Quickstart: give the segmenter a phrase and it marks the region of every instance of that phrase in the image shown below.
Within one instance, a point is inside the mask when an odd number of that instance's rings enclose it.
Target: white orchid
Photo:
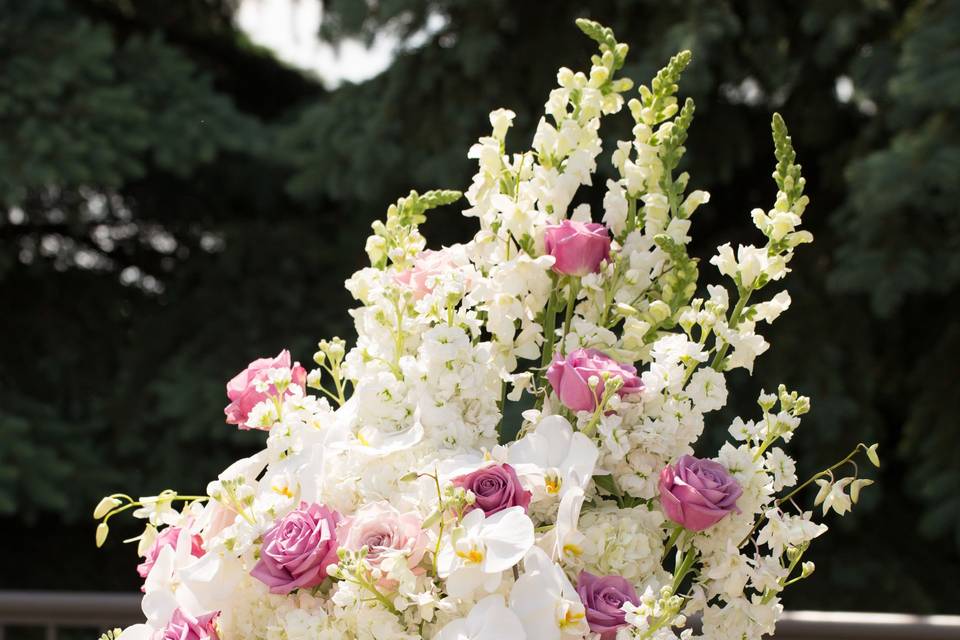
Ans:
[[[524,558],[524,571],[511,590],[510,607],[519,618],[529,638],[540,640],[567,640],[584,637],[589,631],[585,609],[576,590],[562,569],[557,565],[538,547],[533,547]]]
[[[477,602],[470,611],[467,617],[453,620],[444,626],[436,637],[436,640],[526,640],[528,637],[519,619],[514,612],[507,608],[502,595],[490,595]]]
[[[563,495],[572,488],[585,488],[593,473],[600,452],[593,441],[582,433],[574,431],[569,422],[562,416],[553,415],[543,418],[534,430],[510,446],[508,458],[520,476],[528,479],[535,499]]]
[[[492,593],[500,584],[504,572],[518,563],[533,545],[535,540],[533,523],[521,507],[510,507],[487,518],[481,509],[471,510],[452,532],[440,552],[437,561],[438,576],[446,580],[447,593],[453,597],[467,599],[480,587]]]

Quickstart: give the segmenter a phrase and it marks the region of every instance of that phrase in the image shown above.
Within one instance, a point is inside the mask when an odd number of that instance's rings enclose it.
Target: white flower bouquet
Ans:
[[[751,217],[765,241],[762,246],[721,246],[710,261],[724,278],[698,295],[698,262],[687,255],[691,218],[708,193],[686,190],[691,177],[677,171],[694,113],[693,101],[677,102],[678,80],[692,56],[682,51],[629,101],[632,81],[619,76],[628,48],[594,21],[577,23],[600,47],[587,74],[561,69],[529,150],[509,153],[504,142],[515,114],[503,109],[491,113],[492,132],[468,150],[480,167],[467,192],[464,215],[477,218],[480,231],[467,243],[430,251],[418,229],[428,210],[460,201],[458,191],[414,192],[391,206],[366,243],[371,264],[345,283],[360,305],[351,312],[359,338],[350,351],[341,339],[320,342],[312,372],[292,361],[289,352],[255,361],[228,383],[227,423],[266,432],[265,449],[228,467],[199,497],[169,491],[136,500],[122,493],[104,498],[95,510],[98,546],[106,541],[109,518],[127,510],[147,521],[139,542],[145,623],[106,633],[104,638],[197,640],[345,638],[466,640],[657,639],[698,637],[737,640],[773,633],[784,588],[812,574],[808,546],[827,529],[794,499],[813,482],[821,487],[812,504],[844,514],[869,480],[859,478],[853,456],[862,451],[877,465],[876,446],[859,445],[844,459],[798,485],[794,462],[778,444],[790,441],[810,401],[784,388],[759,395],[757,415],[729,424],[730,441],[712,459],[693,457],[707,414],[725,406],[727,371],[752,366],[769,345],[757,331],[789,307],[789,294],[763,295],[770,284],[786,277],[795,248],[813,239],[800,225],[805,207],[804,184],[783,119],[773,116],[776,198],[771,210],[754,209]],[[601,119],[619,113],[626,100],[634,139],[618,142],[611,159],[620,179],[606,181],[602,215],[573,200],[596,173]]]

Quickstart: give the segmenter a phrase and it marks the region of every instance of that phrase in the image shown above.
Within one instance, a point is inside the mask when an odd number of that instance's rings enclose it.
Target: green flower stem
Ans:
[[[627,196],[628,210],[626,224],[626,235],[629,235],[636,228],[638,220],[637,219],[637,198],[629,196]]]
[[[568,334],[572,320],[574,309],[581,285],[579,278],[571,277],[569,285],[569,295],[565,311],[565,315],[561,346],[561,352],[565,352],[565,339]]]
[[[843,459],[831,466],[816,473],[783,497],[777,499],[774,503],[777,507],[789,500],[799,492],[823,476],[829,476],[837,468],[851,461],[854,456],[862,450],[866,451],[869,447],[862,443],[858,443],[856,447]],[[766,518],[765,514],[761,514],[749,532],[738,544],[738,548],[742,548],[749,540]]]
[[[684,529],[681,525],[676,525],[674,530],[668,539],[666,544],[664,548],[663,557],[662,555],[661,563],[665,560],[671,549],[673,548],[681,534],[683,533]]]
[[[691,547],[685,552],[679,565],[675,571],[674,580],[671,587],[673,592],[675,594],[683,580],[690,572],[696,559],[696,550]]]
[[[738,287],[739,300],[730,317],[729,326],[731,330],[735,329],[754,289],[745,289]],[[724,341],[718,350],[710,367],[719,372],[721,364],[729,348],[729,343]]]
[[[383,606],[393,614],[399,617],[400,613],[386,595],[381,592],[370,582],[364,578],[356,577],[350,581],[357,584],[366,590],[374,596],[376,600],[380,602]]]

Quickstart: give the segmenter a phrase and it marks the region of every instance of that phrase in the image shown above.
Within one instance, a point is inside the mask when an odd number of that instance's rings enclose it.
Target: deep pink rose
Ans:
[[[219,616],[219,612],[212,612],[204,614],[196,618],[178,608],[173,613],[170,621],[163,632],[162,640],[219,640],[216,628],[216,621]]]
[[[608,230],[602,223],[586,223],[565,219],[560,224],[547,227],[545,234],[545,249],[547,254],[556,258],[552,270],[561,274],[580,277],[599,271],[601,263],[609,258],[611,241]]]
[[[257,382],[267,381],[269,369],[289,369],[291,373],[291,388],[294,384],[305,390],[306,371],[298,362],[291,365],[290,351],[284,350],[274,358],[261,358],[254,361],[227,383],[227,394],[230,404],[225,408],[226,422],[235,425],[244,430],[257,427],[247,424],[250,411],[260,402],[278,394],[276,389],[272,384],[263,393],[257,390]],[[285,391],[285,395],[292,392],[289,386]]]
[[[147,551],[143,561],[137,567],[137,571],[141,578],[146,578],[149,574],[159,555],[162,549],[167,546],[176,548],[177,543],[182,529],[179,527],[170,526],[159,532],[153,544]],[[191,535],[191,555],[195,557],[200,557],[204,555],[203,542],[202,538],[198,535]]]
[[[533,494],[523,488],[513,467],[508,464],[496,464],[487,466],[452,480],[454,485],[471,491],[476,498],[473,508],[481,508],[487,517],[510,507],[520,506],[527,510]]]
[[[632,584],[622,577],[613,575],[601,577],[581,570],[577,582],[576,589],[585,608],[586,620],[591,631],[600,634],[600,640],[613,640],[616,636],[617,630],[626,625],[625,612],[621,607],[628,602],[637,606],[640,601]]]
[[[740,512],[735,503],[742,493],[742,488],[721,464],[710,460],[702,460],[689,455],[683,455],[673,466],[667,465],[660,474],[659,485],[660,500],[664,511],[669,519],[692,531],[701,531],[715,524],[732,511]]]
[[[578,349],[564,357],[557,353],[547,372],[547,377],[553,389],[563,405],[575,412],[584,411],[594,411],[603,396],[604,389],[603,374],[622,379],[623,383],[617,394],[623,396],[641,391],[643,387],[641,380],[636,374],[636,368],[630,365],[619,363],[596,349]],[[595,390],[591,390],[589,380],[591,376],[595,376],[600,380]]]
[[[285,595],[297,589],[319,585],[328,576],[327,567],[338,562],[336,529],[341,519],[340,514],[322,505],[302,502],[300,508],[286,515],[264,534],[259,559],[250,574],[267,585],[271,593]]]
[[[422,521],[418,514],[412,512],[402,513],[386,502],[378,502],[365,505],[352,516],[344,518],[336,533],[341,547],[357,552],[366,545],[367,551],[366,561],[373,567],[379,567],[381,562],[387,556],[398,552],[406,556],[407,566],[414,570],[425,555],[428,539],[422,528]]]
[[[434,286],[434,279],[441,273],[455,267],[447,251],[442,251],[425,250],[414,259],[413,266],[401,272],[394,277],[397,282],[411,289],[415,299],[419,300],[431,292]]]

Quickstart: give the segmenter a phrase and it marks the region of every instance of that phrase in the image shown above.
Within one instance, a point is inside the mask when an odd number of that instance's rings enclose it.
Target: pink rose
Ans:
[[[300,588],[317,586],[327,578],[327,567],[338,562],[336,529],[341,519],[340,514],[322,505],[302,502],[300,508],[286,515],[264,534],[259,560],[250,574],[268,586],[271,593],[284,595]]]
[[[352,516],[346,517],[338,528],[337,537],[342,547],[356,552],[366,545],[368,551],[366,558],[371,566],[379,567],[381,562],[386,556],[396,553],[406,555],[408,568],[415,569],[422,559],[426,551],[428,539],[421,527],[422,521],[418,514],[412,512],[402,513],[386,502],[378,502],[365,505]]]
[[[176,547],[182,529],[179,527],[170,526],[159,532],[153,544],[147,551],[143,562],[137,566],[137,571],[141,578],[147,578],[161,551],[165,547]],[[191,535],[191,555],[195,557],[200,557],[204,555],[203,542],[202,538],[198,535]]]
[[[586,223],[565,219],[560,224],[547,227],[545,234],[545,249],[547,254],[556,258],[552,269],[561,274],[580,277],[599,271],[602,262],[609,259],[611,240],[606,227],[598,223]]]
[[[291,374],[291,386],[295,385],[305,390],[306,370],[298,363],[291,364],[290,351],[284,350],[275,358],[260,358],[249,364],[246,369],[229,381],[227,385],[227,394],[230,404],[225,408],[226,422],[235,425],[244,430],[257,427],[247,424],[250,411],[260,402],[278,394],[276,389],[272,384],[263,392],[257,390],[257,383],[267,381],[271,369],[289,369]],[[284,391],[285,395],[293,392],[289,387]]]
[[[680,457],[675,465],[665,467],[660,475],[659,484],[660,501],[664,511],[669,519],[692,531],[701,531],[715,524],[729,513],[735,511],[740,512],[735,503],[742,493],[742,488],[721,464],[710,460],[702,460],[689,455],[685,455]]]
[[[220,640],[215,627],[219,612],[212,612],[204,614],[196,618],[178,608],[173,613],[170,621],[162,633],[161,640]]]
[[[573,411],[594,411],[602,399],[605,385],[603,379],[604,374],[622,379],[623,384],[618,391],[618,395],[623,396],[641,391],[644,387],[633,366],[619,363],[596,349],[578,349],[564,357],[557,353],[547,372],[547,378],[562,404]],[[593,376],[597,377],[599,382],[595,389],[591,390],[588,379]]]
[[[473,472],[453,479],[452,483],[456,486],[469,490],[475,495],[476,499],[473,508],[481,508],[487,517],[510,507],[520,506],[527,510],[533,494],[523,488],[513,467],[508,464],[496,464],[481,468]]]
[[[395,276],[395,281],[412,290],[414,298],[418,300],[431,293],[435,285],[435,278],[444,272],[455,267],[448,253],[443,250],[439,251],[425,250],[414,259],[413,266],[401,272]]]
[[[622,577],[613,575],[600,577],[581,570],[578,578],[576,588],[585,609],[586,620],[591,631],[600,635],[600,640],[613,640],[618,630],[626,625],[625,612],[622,608],[626,602],[639,606],[640,601],[632,584]]]

